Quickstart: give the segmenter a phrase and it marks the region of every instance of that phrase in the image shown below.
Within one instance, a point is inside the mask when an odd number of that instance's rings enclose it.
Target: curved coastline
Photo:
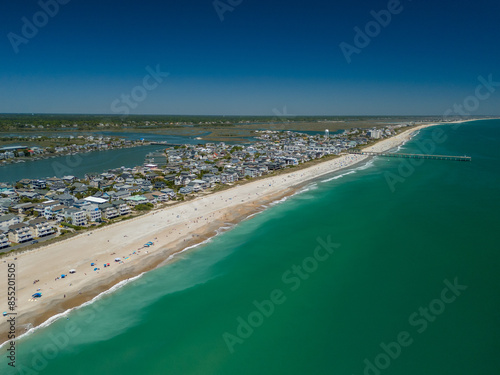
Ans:
[[[316,180],[340,171],[352,168],[371,157],[359,155],[346,155],[301,170],[267,178],[198,198],[192,201],[165,208],[129,221],[122,222],[93,232],[91,237],[87,233],[18,256],[18,313],[18,328],[31,327],[22,336],[48,325],[77,308],[81,308],[114,291],[148,271],[176,260],[176,255],[199,246],[226,230],[221,231],[261,212],[272,204],[305,190],[305,186]],[[367,147],[366,151],[386,151],[399,147],[417,134],[423,128],[435,125],[445,125],[450,123],[438,123],[421,125]],[[71,275],[64,283],[60,280],[48,281],[41,287],[44,292],[44,300],[39,302],[25,302],[36,287],[30,285],[28,278],[37,278],[45,282],[49,274],[56,275],[61,272],[65,272],[67,267],[78,269],[76,276]],[[124,252],[129,253],[130,261],[93,273],[88,265],[91,260],[105,263]],[[153,249],[134,248],[154,238],[159,238]],[[127,234],[134,230],[146,229],[143,234],[130,240]],[[8,327],[5,321],[0,324],[0,333],[4,338]],[[72,247],[73,253],[67,260],[60,257]],[[80,251],[81,258],[75,257],[75,251]],[[14,261],[9,256],[5,261]],[[89,248],[92,241],[97,242]],[[342,174],[332,178],[341,178]],[[133,250],[124,250],[128,246]],[[86,268],[91,276],[86,275]],[[7,292],[0,290],[0,295]]]

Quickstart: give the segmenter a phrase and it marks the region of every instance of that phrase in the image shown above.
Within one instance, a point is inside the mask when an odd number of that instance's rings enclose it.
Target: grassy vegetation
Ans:
[[[143,204],[139,204],[134,207],[135,210],[138,211],[149,211],[154,208],[154,205],[150,203],[145,203]]]

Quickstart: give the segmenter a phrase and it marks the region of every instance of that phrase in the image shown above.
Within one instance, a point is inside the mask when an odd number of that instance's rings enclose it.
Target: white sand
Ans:
[[[165,260],[173,251],[178,251],[193,241],[200,240],[210,224],[231,220],[233,214],[244,205],[246,208],[259,206],[265,201],[284,194],[290,188],[304,183],[319,176],[350,166],[367,158],[361,155],[344,155],[344,156],[293,172],[259,180],[159,210],[152,213],[96,230],[91,233],[84,233],[73,238],[18,255],[16,261],[12,255],[2,259],[0,266],[0,279],[5,286],[7,279],[7,263],[15,262],[17,271],[17,308],[20,324],[34,323],[39,324],[34,317],[43,317],[63,311],[67,306],[60,306],[61,303],[79,295],[79,291],[87,292],[99,285],[109,285],[117,282],[125,277],[132,277],[140,272],[140,266],[146,264],[155,254]],[[391,138],[381,141],[365,150],[382,152],[396,147],[409,139],[416,130],[435,124],[430,124],[411,129]],[[7,287],[0,289],[0,309],[7,312]],[[39,287],[43,297],[36,301],[31,300],[31,296]],[[7,324],[3,321],[0,325],[0,332],[6,332]],[[95,262],[100,271],[92,271],[91,262]],[[153,241],[155,245],[148,248],[142,246],[149,241]],[[62,274],[68,274],[65,279],[54,280]],[[113,260],[119,256],[124,262],[120,264]],[[76,269],[76,274],[68,275],[69,269]],[[103,263],[110,263],[110,267],[104,268]],[[208,234],[214,235],[213,226]],[[33,280],[40,280],[35,286]]]

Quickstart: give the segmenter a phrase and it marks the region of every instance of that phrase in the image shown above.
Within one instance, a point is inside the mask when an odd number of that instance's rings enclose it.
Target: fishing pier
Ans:
[[[419,154],[392,153],[384,152],[373,152],[357,150],[349,150],[348,153],[353,154],[366,155],[373,156],[392,157],[399,158],[422,159],[444,160],[453,161],[457,161],[470,162],[472,157],[466,156],[459,156],[441,155]]]

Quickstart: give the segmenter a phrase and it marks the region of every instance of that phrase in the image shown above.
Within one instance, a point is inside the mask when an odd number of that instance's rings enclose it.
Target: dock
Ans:
[[[422,159],[444,160],[453,161],[459,161],[470,162],[472,157],[466,156],[461,156],[441,155],[419,154],[392,153],[382,152],[373,152],[357,150],[349,150],[348,153],[352,154],[367,155],[371,156],[394,157],[399,158]]]

